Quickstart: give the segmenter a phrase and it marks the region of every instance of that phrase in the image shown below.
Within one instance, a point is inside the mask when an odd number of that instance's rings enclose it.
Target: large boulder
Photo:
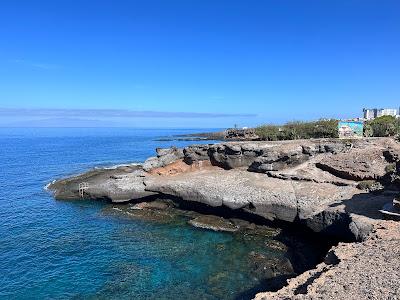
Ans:
[[[158,148],[156,149],[157,155],[156,157],[151,157],[145,161],[143,165],[143,169],[146,171],[150,171],[151,169],[163,167],[176,161],[183,158],[184,154],[183,149],[174,147],[170,147],[172,148]]]
[[[208,149],[211,147],[208,145],[192,145],[194,146],[185,147],[183,150],[184,157],[184,161],[189,165],[199,161],[209,160]]]
[[[256,172],[265,173],[269,171],[277,171],[296,166],[308,160],[311,156],[308,154],[304,154],[302,147],[295,150],[290,152],[272,151],[268,152],[261,156],[255,159],[249,167],[249,171]]]

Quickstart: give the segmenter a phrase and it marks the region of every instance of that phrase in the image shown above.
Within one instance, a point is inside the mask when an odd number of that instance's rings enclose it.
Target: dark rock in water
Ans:
[[[249,223],[251,222],[242,219],[236,218],[230,218],[229,220],[236,226],[240,228],[241,229],[247,229],[254,230],[256,227],[257,226],[253,223]]]
[[[287,252],[288,250],[288,246],[281,242],[273,239],[270,239],[266,241],[265,244],[269,249],[272,249],[283,252]]]
[[[138,209],[133,206],[129,205],[115,205],[107,207],[103,210],[103,215],[114,215],[120,217],[124,217],[129,219],[133,219],[161,223],[170,223],[176,220],[179,215],[175,210],[146,209]]]
[[[155,200],[155,201],[146,202],[142,202],[135,204],[132,207],[131,205],[131,209],[137,209],[141,210],[146,209],[165,210],[171,208],[172,208],[175,206],[173,202],[172,201],[162,200],[164,201],[159,201]]]
[[[271,278],[289,274],[294,275],[295,273],[291,263],[288,258],[276,258],[252,251],[249,255],[249,260],[253,267],[253,272],[259,276],[265,278]]]
[[[195,227],[217,231],[221,231],[234,232],[238,231],[239,228],[231,222],[221,217],[216,216],[212,215],[201,215],[203,216],[199,216],[192,220],[188,221],[189,224]]]

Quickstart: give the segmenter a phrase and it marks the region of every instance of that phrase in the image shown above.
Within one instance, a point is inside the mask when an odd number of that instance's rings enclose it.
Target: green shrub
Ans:
[[[256,134],[263,140],[267,140],[271,141],[282,140],[306,139],[313,138],[338,138],[338,120],[319,120],[312,122],[289,122],[284,125],[280,126],[274,125],[263,125],[256,128]]]
[[[388,165],[385,167],[385,172],[388,173],[394,173],[396,170],[396,164],[394,163],[392,163]]]
[[[382,184],[380,182],[372,180],[366,180],[359,182],[357,186],[358,189],[368,191],[381,191],[383,188]]]
[[[399,133],[400,125],[400,120],[392,116],[382,116],[367,122],[366,123],[364,127],[364,135],[367,136],[380,137],[384,137],[393,136]]]

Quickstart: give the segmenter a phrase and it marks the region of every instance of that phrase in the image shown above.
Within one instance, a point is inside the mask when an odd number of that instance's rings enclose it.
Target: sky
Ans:
[[[296,120],[311,120],[326,117],[343,118],[360,117],[364,107],[400,107],[400,1],[338,0],[258,0],[189,0],[97,1],[81,0],[34,1],[4,0],[0,2],[0,126],[58,124],[92,124],[96,126],[105,126],[219,128],[237,126],[254,126],[265,123],[279,123]]]

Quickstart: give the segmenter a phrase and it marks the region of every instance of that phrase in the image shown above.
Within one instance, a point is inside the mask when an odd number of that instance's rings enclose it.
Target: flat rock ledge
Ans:
[[[340,282],[344,276],[340,273],[324,272],[336,268],[347,268],[349,282],[362,285],[364,274],[372,275],[368,280],[377,282],[375,292],[381,296],[374,298],[398,299],[390,296],[399,294],[400,282],[398,272],[389,276],[386,271],[366,273],[362,268],[368,268],[372,256],[384,266],[387,258],[394,267],[399,267],[399,233],[395,223],[387,223],[379,211],[385,204],[392,201],[395,193],[399,192],[398,175],[399,171],[400,145],[391,138],[371,138],[354,140],[326,139],[273,142],[232,142],[191,146],[184,148],[157,149],[157,156],[150,158],[142,165],[129,165],[106,169],[98,169],[76,176],[55,181],[47,187],[53,192],[56,199],[105,199],[115,202],[146,202],[159,196],[178,198],[189,203],[196,202],[212,207],[225,207],[261,218],[296,223],[320,234],[344,241],[357,241],[361,243],[341,244],[331,250],[329,259],[335,258],[335,264],[325,262],[314,269],[291,280],[288,286],[276,293],[260,294],[257,299],[268,299],[309,298],[328,299],[335,289],[324,291],[321,283],[313,295],[313,288],[318,282]],[[196,226],[215,230],[220,226],[233,231],[235,225],[219,224],[218,220],[213,220],[218,226],[211,228],[209,220],[193,219]],[[338,291],[339,299],[362,299],[375,285],[363,292],[353,290],[346,298],[343,291]],[[355,265],[342,263],[346,260],[341,249],[351,249]],[[390,282],[385,288],[383,276],[388,276]],[[397,242],[389,254],[381,244],[391,248]],[[396,237],[384,233],[393,231]],[[352,291],[351,285],[343,285]]]

